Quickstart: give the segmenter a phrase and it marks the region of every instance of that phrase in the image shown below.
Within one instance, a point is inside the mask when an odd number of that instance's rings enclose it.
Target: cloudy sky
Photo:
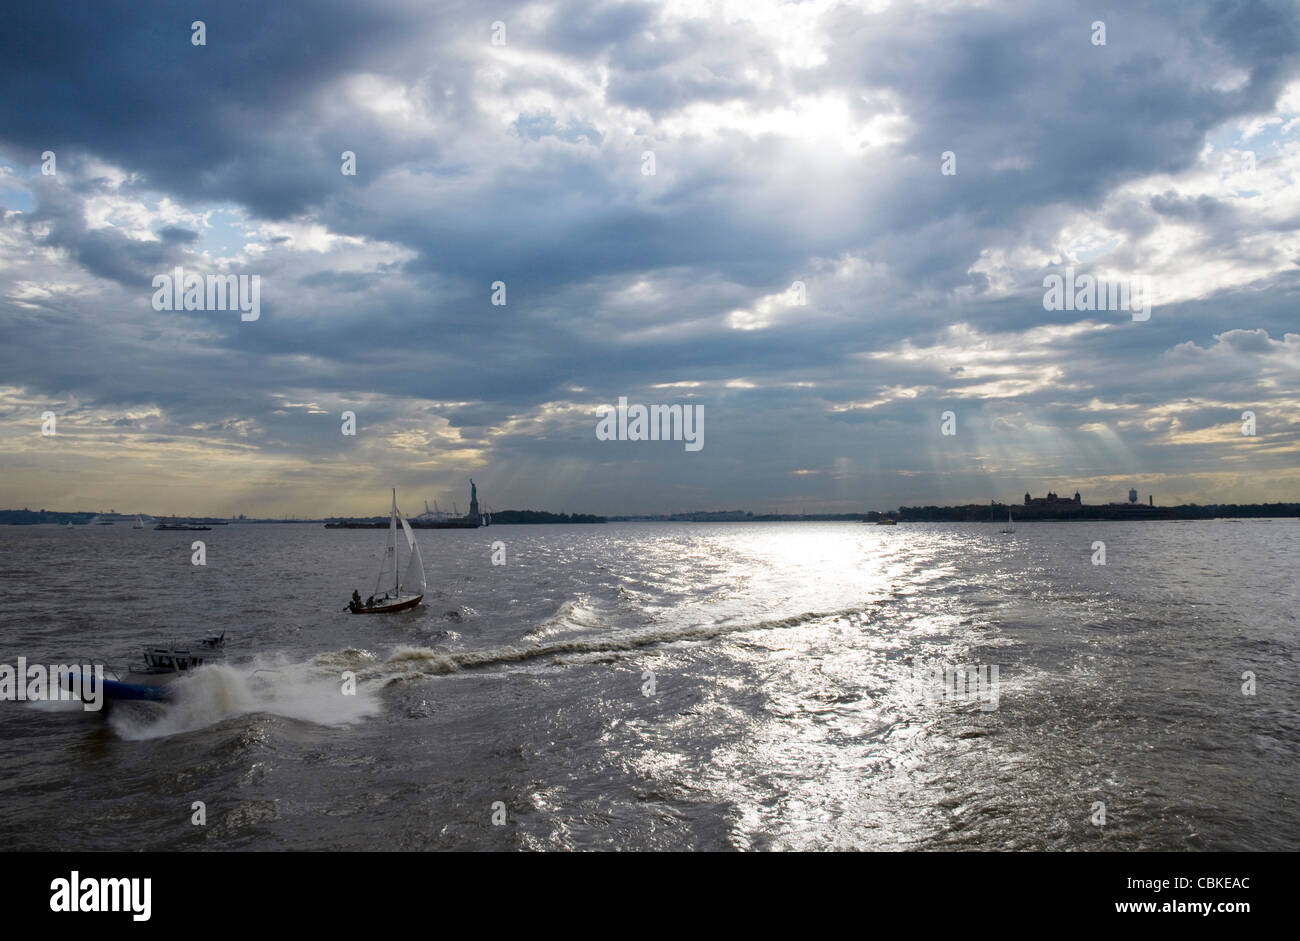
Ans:
[[[614,513],[715,509],[851,511],[1081,490],[1087,503],[1122,499],[1130,485],[1164,503],[1300,500],[1300,16],[1292,3],[627,2],[101,3],[16,2],[0,14],[0,505],[194,514],[318,515],[384,512],[392,485],[404,504],[467,502],[469,475],[494,507]],[[634,403],[702,405],[704,444],[596,440],[597,407],[622,396]],[[260,319],[247,323],[237,311],[155,310],[153,279],[179,265],[194,273],[259,276]],[[1154,303],[1146,321],[1125,310],[1045,310],[1043,278],[1068,267],[1113,283],[1148,278]],[[356,412],[356,436],[342,434],[342,412]],[[44,412],[56,413],[56,435],[41,435]],[[1256,435],[1241,434],[1245,410],[1255,413]]]

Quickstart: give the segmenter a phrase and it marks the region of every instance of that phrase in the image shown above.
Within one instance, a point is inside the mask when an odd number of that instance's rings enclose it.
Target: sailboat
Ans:
[[[1008,507],[1008,520],[1007,527],[999,531],[1002,534],[1014,534],[1015,530],[1012,520],[1011,511]]]
[[[143,530],[145,527],[142,520],[142,518],[139,514],[136,521],[132,525],[132,530]]]
[[[412,608],[420,604],[427,587],[423,562],[411,527],[396,506],[394,488],[386,550],[377,580],[375,593],[363,603],[355,591],[347,610],[355,614],[372,614],[397,612]],[[409,554],[404,575],[400,563],[400,542],[397,536],[399,521]]]

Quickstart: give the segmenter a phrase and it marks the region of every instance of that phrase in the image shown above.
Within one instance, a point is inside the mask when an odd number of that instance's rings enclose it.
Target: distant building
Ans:
[[[1130,488],[1128,492],[1128,497],[1127,501],[1111,501],[1108,506],[1134,512],[1144,512],[1150,509],[1156,509],[1154,506],[1154,495],[1149,494],[1147,506],[1143,507],[1140,502],[1139,494],[1136,488]]]
[[[1077,490],[1073,498],[1058,497],[1054,492],[1049,492],[1045,498],[1033,498],[1029,492],[1025,493],[1024,504],[1028,506],[1051,507],[1081,505],[1081,498]]]

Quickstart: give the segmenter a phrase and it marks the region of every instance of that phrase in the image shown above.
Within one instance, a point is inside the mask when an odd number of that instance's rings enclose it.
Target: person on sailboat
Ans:
[[[358,590],[354,589],[352,596],[352,603],[359,606],[361,603],[361,597],[359,594]]]

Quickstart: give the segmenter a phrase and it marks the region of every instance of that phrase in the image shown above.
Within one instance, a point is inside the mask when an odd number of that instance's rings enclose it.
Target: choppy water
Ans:
[[[357,617],[342,612],[352,588],[370,593],[384,534],[297,525],[228,526],[205,533],[165,533],[117,527],[0,527],[0,663],[130,662],[145,644],[227,631],[231,663],[199,671],[172,706],[133,705],[100,716],[69,705],[0,702],[0,846],[10,849],[1295,849],[1300,839],[1300,642],[1295,611],[1300,522],[1023,524],[1008,538],[991,525],[719,524],[495,527],[476,531],[418,531],[431,584],[426,606],[406,615]],[[998,705],[917,696],[917,667],[937,663],[998,665]],[[191,540],[207,542],[207,567],[190,565]],[[358,695],[341,695],[342,671],[358,674]],[[207,826],[192,825],[192,802],[206,802]],[[1095,540],[1106,542],[1107,565],[1092,565]],[[490,564],[495,540],[505,543],[506,565]],[[1244,672],[1256,674],[1256,695],[1242,695]],[[506,805],[505,825],[492,824],[496,801]]]

